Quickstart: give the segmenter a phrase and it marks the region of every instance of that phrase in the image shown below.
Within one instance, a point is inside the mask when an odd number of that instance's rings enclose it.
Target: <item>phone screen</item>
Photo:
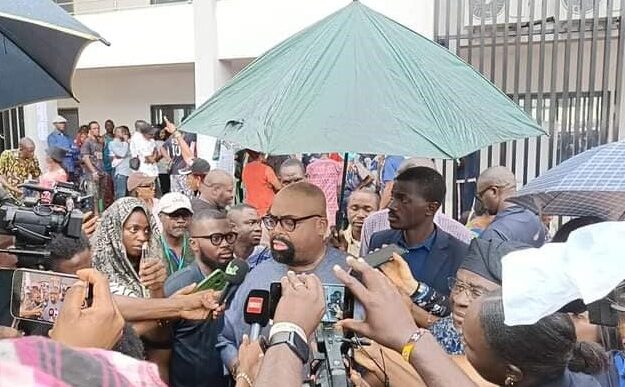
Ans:
[[[63,305],[64,299],[68,289],[78,280],[78,277],[66,274],[25,269],[17,269],[13,275],[11,305],[11,314],[16,318],[23,319],[52,324],[57,320],[60,311]],[[90,305],[91,301],[91,288],[89,288],[87,294],[83,307],[84,308]]]
[[[202,291],[207,290],[214,290],[221,291],[226,287],[227,283],[226,279],[225,274],[222,270],[216,268],[210,275],[205,278],[198,284],[194,290],[194,292]]]
[[[326,309],[321,321],[325,323],[335,323],[342,319],[353,317],[354,301],[351,293],[348,288],[341,284],[323,284]],[[275,282],[270,285],[270,317],[274,317],[277,305],[282,295],[282,288],[280,282]]]

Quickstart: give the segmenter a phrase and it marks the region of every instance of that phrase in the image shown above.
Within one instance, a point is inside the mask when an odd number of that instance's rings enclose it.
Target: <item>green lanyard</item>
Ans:
[[[171,248],[170,248],[162,235],[161,236],[161,242],[163,250],[168,262],[170,270],[170,275],[178,271],[183,268],[185,261],[187,241],[187,237],[186,234],[183,238],[183,243],[182,252],[179,258]],[[174,267],[178,267],[175,269],[174,271]]]

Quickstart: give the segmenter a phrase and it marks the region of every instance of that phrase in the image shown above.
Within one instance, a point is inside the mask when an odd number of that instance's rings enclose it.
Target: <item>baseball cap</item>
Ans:
[[[159,202],[158,214],[159,213],[171,214],[181,209],[187,209],[192,215],[193,213],[191,203],[188,197],[181,193],[177,192],[168,193],[163,195]]]
[[[52,123],[54,124],[59,123],[66,123],[68,122],[67,119],[60,115],[58,115],[54,120]]]
[[[192,174],[197,175],[204,175],[208,173],[211,169],[210,163],[204,159],[200,158],[195,159],[190,167],[179,170],[179,174],[184,175]]]
[[[141,172],[133,172],[129,177],[127,183],[127,187],[128,191],[132,191],[141,185],[151,183],[155,181],[156,177],[149,176]]]

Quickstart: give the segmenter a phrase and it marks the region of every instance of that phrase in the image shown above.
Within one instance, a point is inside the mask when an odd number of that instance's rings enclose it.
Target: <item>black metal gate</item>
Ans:
[[[622,16],[625,12],[625,0],[435,0],[434,18],[434,40],[454,52],[487,77],[537,120],[551,135],[490,146],[479,152],[479,171],[495,165],[505,165],[515,172],[519,185],[523,185],[543,172],[564,160],[591,147],[619,139],[619,129],[624,45]],[[457,188],[457,162],[445,161],[442,166],[449,184]],[[446,205],[446,212],[458,217],[461,213],[459,191],[455,189]]]

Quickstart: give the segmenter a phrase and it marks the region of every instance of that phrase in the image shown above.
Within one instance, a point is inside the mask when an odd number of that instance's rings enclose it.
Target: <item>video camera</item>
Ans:
[[[49,193],[49,203],[44,203],[40,198],[28,197],[21,202],[13,201],[0,193],[0,234],[11,235],[15,237],[14,247],[7,249],[0,249],[0,252],[16,255],[18,259],[18,267],[30,268],[44,270],[49,269],[50,252],[45,248],[51,240],[53,234],[60,233],[72,238],[79,238],[82,232],[83,214],[81,210],[89,210],[92,203],[92,195],[83,195],[72,183],[57,183],[52,189],[29,183],[20,185],[23,188],[41,193]]]
[[[326,310],[316,331],[316,345],[311,354],[311,360],[310,375],[303,385],[313,387],[329,387],[350,386],[349,373],[349,365],[353,356],[352,349],[357,345],[365,345],[365,341],[359,341],[346,336],[336,325],[339,320],[353,317],[354,300],[348,288],[343,285],[333,284],[323,284],[325,298]],[[281,283],[275,282],[270,285],[269,315],[273,318],[278,303],[282,294]]]

